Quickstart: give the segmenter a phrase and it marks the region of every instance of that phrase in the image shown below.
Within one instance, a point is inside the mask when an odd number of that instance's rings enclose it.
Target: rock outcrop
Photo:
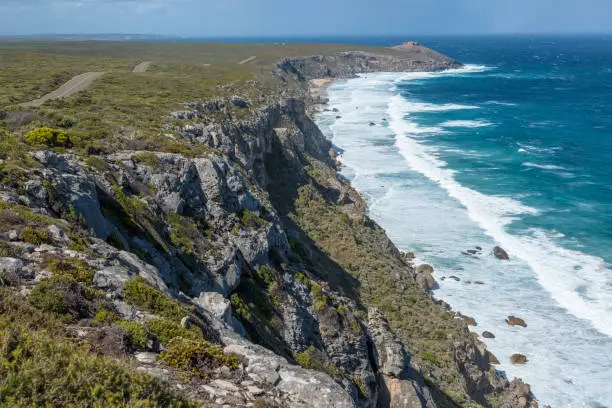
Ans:
[[[493,250],[493,254],[497,259],[504,260],[509,260],[509,256],[507,252],[502,248],[498,246],[495,246]]]
[[[278,66],[287,73],[295,74],[300,80],[306,81],[317,78],[346,78],[361,74],[375,72],[399,72],[436,71],[462,67],[460,63],[425,47],[416,45],[387,54],[377,54],[357,51],[349,52],[341,52],[331,55],[323,55],[306,57],[290,58],[284,60]]]

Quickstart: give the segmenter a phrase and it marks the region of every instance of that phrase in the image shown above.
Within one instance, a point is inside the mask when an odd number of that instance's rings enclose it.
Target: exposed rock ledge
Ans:
[[[352,77],[358,74],[377,72],[403,72],[436,71],[461,67],[462,63],[422,46],[414,45],[409,48],[398,50],[389,50],[388,54],[371,53],[359,51],[340,52],[329,56],[318,55],[305,57],[289,58],[282,61],[278,66],[285,72],[295,74],[300,80],[305,81],[317,78],[345,78]]]

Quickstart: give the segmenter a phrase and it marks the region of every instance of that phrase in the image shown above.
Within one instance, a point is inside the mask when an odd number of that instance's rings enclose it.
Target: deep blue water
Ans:
[[[537,397],[555,407],[612,407],[612,167],[609,162],[612,157],[612,37],[460,37],[448,38],[424,37],[418,41],[470,65],[465,69],[444,73],[372,74],[334,84],[329,90],[330,105],[340,110],[339,119],[332,113],[322,113],[316,120],[331,140],[343,150],[344,173],[367,198],[371,216],[381,224],[400,248],[415,250],[419,260],[433,264],[440,287],[434,294],[479,322],[473,331],[491,330],[498,336],[485,342],[502,362],[497,369],[530,382]],[[512,313],[528,320],[527,329],[507,327],[503,319]],[[502,262],[490,255],[495,244],[508,250],[511,260]],[[529,356],[526,366],[514,366],[507,360],[515,351]],[[386,45],[397,43],[400,39],[361,39],[353,42]],[[474,258],[463,253],[476,246],[484,248]],[[485,285],[468,284],[476,279]],[[443,279],[452,275],[461,280]]]

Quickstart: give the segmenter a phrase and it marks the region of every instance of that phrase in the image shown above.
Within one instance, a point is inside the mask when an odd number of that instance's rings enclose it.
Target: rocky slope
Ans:
[[[19,183],[7,177],[0,188],[0,283],[22,301],[64,323],[63,338],[94,345],[99,355],[125,360],[131,369],[158,377],[174,391],[194,401],[219,406],[360,407],[444,407],[463,406],[536,407],[528,387],[519,380],[507,381],[489,363],[494,358],[468,330],[465,321],[427,293],[427,279],[393,246],[382,229],[367,217],[365,204],[351,186],[336,174],[331,146],[308,115],[313,102],[306,81],[315,78],[351,76],[362,72],[436,70],[458,66],[457,62],[416,45],[408,51],[379,55],[351,52],[331,56],[288,59],[280,63],[275,76],[288,87],[255,107],[249,100],[238,97],[188,104],[185,111],[175,113],[167,133],[208,151],[206,155],[133,151],[107,153],[92,151],[89,157],[42,148],[30,155],[33,162]]]

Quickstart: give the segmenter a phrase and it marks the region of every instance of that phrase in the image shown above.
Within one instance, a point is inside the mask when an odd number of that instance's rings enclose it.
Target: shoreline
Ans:
[[[475,322],[474,318],[464,315],[461,311],[454,309],[444,300],[435,296],[434,289],[438,284],[432,276],[436,271],[435,265],[425,264],[421,264],[415,261],[419,256],[410,249],[401,249],[397,247],[402,257],[409,266],[415,273],[417,284],[422,284],[426,292],[431,298],[433,302],[446,306],[449,313],[455,314],[456,318],[462,320],[466,329],[471,333],[476,336],[477,342],[483,345],[486,351],[487,347],[482,340],[482,333],[470,329],[476,326],[470,323]],[[345,80],[351,78],[314,78],[309,81],[308,91],[313,101],[310,107],[313,117],[313,122],[317,122],[317,116],[321,114],[324,108],[329,107],[329,88],[339,81]],[[345,179],[345,176],[341,174],[343,164],[338,151],[332,140],[328,139],[332,144],[334,153],[334,160],[337,164],[337,174]],[[358,194],[360,198],[365,204],[365,213],[368,218],[371,217],[370,208],[360,191],[353,185],[351,181],[348,181],[350,187]],[[494,362],[490,364],[495,370],[496,373],[500,375],[508,381],[517,380],[522,382],[521,378],[510,379],[507,375],[505,371],[497,370]],[[417,277],[418,273],[421,268],[427,271],[423,274],[420,283]],[[540,402],[535,394],[531,394],[534,401]],[[395,246],[398,245],[389,237],[390,242]],[[388,236],[388,231],[382,227],[385,235]],[[497,358],[491,354],[496,362]],[[546,408],[550,408],[550,405],[545,405]],[[372,218],[373,222],[379,223]]]

